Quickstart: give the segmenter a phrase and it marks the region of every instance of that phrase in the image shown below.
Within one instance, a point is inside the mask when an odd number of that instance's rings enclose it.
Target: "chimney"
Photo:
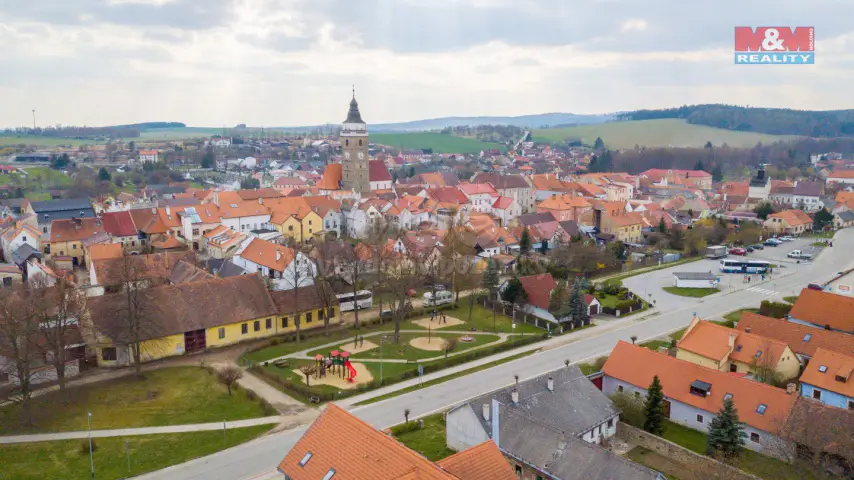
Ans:
[[[166,214],[169,219],[171,219],[171,210],[170,206],[166,206],[165,209]]]
[[[547,380],[547,387],[549,391],[554,392],[554,381],[553,377],[549,376]]]
[[[277,250],[276,251],[276,261],[279,261],[281,258],[281,251]]]
[[[258,200],[259,205],[263,205],[263,200],[261,196],[260,197],[259,195]]]
[[[786,393],[790,395],[795,394],[797,389],[796,384],[794,383],[788,383],[786,386]]]
[[[736,334],[734,333],[730,333],[728,339],[728,344],[731,350],[732,349],[733,349],[735,345]]]
[[[745,328],[745,332],[748,333],[752,332],[751,331],[751,329],[749,326]]]
[[[152,215],[153,214],[157,214],[157,209],[153,207],[151,210]]]
[[[519,394],[518,389],[517,389],[513,388],[515,389],[511,392],[511,399],[513,403],[514,404],[518,404],[519,400]]]
[[[482,407],[482,415],[484,420],[488,422],[490,419],[490,405],[488,404],[483,404]]]

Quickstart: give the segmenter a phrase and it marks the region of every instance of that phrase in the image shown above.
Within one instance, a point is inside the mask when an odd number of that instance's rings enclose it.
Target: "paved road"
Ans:
[[[545,351],[463,377],[373,404],[352,409],[354,414],[378,428],[386,428],[403,421],[403,409],[410,409],[412,417],[433,413],[491,390],[511,384],[516,373],[523,379],[538,375],[562,367],[565,358],[577,362],[608,354],[619,340],[627,341],[633,335],[642,341],[682,328],[690,322],[693,312],[705,318],[718,317],[732,310],[756,305],[768,295],[753,289],[762,287],[755,285],[744,287],[697,299],[673,308],[665,308],[661,313],[630,322],[621,327],[579,341]],[[215,480],[222,479],[256,479],[276,478],[275,467],[304,432],[304,427],[267,436],[212,455],[146,475],[140,478],[162,480],[175,478]],[[828,248],[813,263],[787,272],[764,284],[770,290],[787,292],[798,291],[810,281],[827,281],[837,272],[854,266],[854,258],[849,254],[854,245],[854,228],[838,232],[833,248]],[[676,266],[670,273],[692,267]],[[668,269],[640,276],[655,276]]]

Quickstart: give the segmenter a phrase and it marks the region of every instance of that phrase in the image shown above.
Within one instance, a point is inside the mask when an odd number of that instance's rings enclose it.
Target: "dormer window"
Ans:
[[[765,404],[759,404],[756,410],[757,413],[763,416],[767,409],[767,405]]]
[[[803,341],[805,342],[809,342],[812,336],[811,334],[807,334],[803,337]]]
[[[704,397],[708,396],[711,390],[711,384],[698,380],[696,380],[690,384],[690,393],[699,396]]]
[[[298,464],[300,467],[304,467],[309,461],[312,457],[313,456],[312,452],[308,451],[302,458],[299,462]]]
[[[827,371],[828,367],[825,365],[821,365],[818,369],[819,372],[821,373],[825,373]]]

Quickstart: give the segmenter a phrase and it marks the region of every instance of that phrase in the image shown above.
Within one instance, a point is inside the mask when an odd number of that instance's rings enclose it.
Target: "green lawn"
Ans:
[[[756,313],[760,312],[758,308],[744,308],[737,310],[733,311],[723,316],[725,320],[734,324],[740,320],[742,313],[747,312]]]
[[[562,142],[568,140],[579,140],[588,145],[592,145],[597,137],[601,137],[608,149],[630,149],[636,146],[647,147],[692,147],[701,148],[710,140],[715,147],[725,143],[731,147],[753,148],[758,142],[765,144],[797,138],[793,136],[763,134],[722,129],[701,125],[690,124],[681,119],[661,119],[657,120],[627,121],[610,122],[598,124],[548,129],[535,129],[532,133],[534,141],[549,142]]]
[[[689,480],[694,478],[691,468],[677,462],[670,458],[643,447],[637,446],[628,452],[626,456],[631,460],[664,474],[668,480]]]
[[[65,145],[74,146],[94,144],[96,142],[89,140],[84,140],[60,138],[26,135],[14,136],[6,135],[0,137],[0,146],[7,145],[17,145],[21,144],[45,147],[55,147]]]
[[[355,404],[357,406],[371,404],[424,388],[448,381],[499,365],[533,354],[537,350],[532,350],[507,357],[475,367],[434,379],[419,385],[415,385],[362,401]]]
[[[483,150],[494,148],[506,151],[506,147],[500,144],[484,142],[478,140],[430,132],[416,132],[412,133],[374,133],[370,135],[369,142],[400,149],[432,149],[434,153],[478,153]]]
[[[409,342],[415,338],[428,337],[426,329],[424,333],[400,333],[400,345],[384,344],[382,347],[384,358],[391,359],[420,360],[444,355],[443,351],[435,351],[425,350],[411,346]],[[478,347],[500,340],[499,335],[485,334],[472,334],[476,341],[469,343],[458,341],[455,349],[451,353],[459,352]],[[380,359],[380,347],[370,350],[355,354],[350,357],[355,361],[361,359]],[[439,346],[444,339],[458,339],[461,334],[445,334],[434,331],[430,334],[431,343],[435,342]],[[327,349],[312,351],[309,355],[314,356],[318,354],[328,355]],[[368,340],[377,340],[375,344],[380,341],[369,336]]]
[[[670,335],[671,338],[678,341],[681,339],[687,329],[687,327],[684,328],[676,331],[671,334]]]
[[[409,448],[421,454],[430,460],[435,462],[456,453],[446,446],[446,425],[442,413],[432,415],[423,417],[424,428],[413,428],[417,420],[410,420],[410,425],[399,425],[391,429],[394,437]],[[403,412],[389,412],[389,415],[398,415],[403,419]]]
[[[116,479],[139,475],[220,451],[252,439],[270,430],[271,426],[257,426],[230,430],[225,433],[218,431],[103,438],[94,439],[95,450],[93,455],[96,479]],[[6,445],[0,448],[0,478],[27,480],[45,479],[82,480],[90,478],[90,458],[88,452],[88,442],[86,439]],[[128,467],[126,445],[130,456],[130,471]]]
[[[675,287],[671,286],[669,287],[663,287],[663,290],[671,294],[686,297],[700,298],[720,292],[720,290],[715,288],[695,288]]]
[[[797,301],[798,297],[798,295],[793,295],[795,296],[787,296],[783,297],[784,300],[789,303],[793,304]]]
[[[652,340],[643,343],[639,345],[654,351],[658,351],[658,347],[665,347],[669,348],[671,344],[671,341],[660,340]]]
[[[812,232],[808,235],[809,237],[830,239],[829,238],[834,238],[835,232],[833,231],[827,231],[823,232]]]
[[[498,312],[495,315],[495,321],[493,324],[493,312],[479,304],[475,303],[472,309],[471,321],[469,318],[469,307],[468,298],[464,297],[460,299],[458,308],[445,310],[442,312],[447,316],[456,318],[467,323],[456,326],[447,328],[455,330],[468,330],[474,328],[482,332],[496,332],[535,333],[540,334],[546,330],[536,326],[518,321],[514,330],[512,327],[513,319]]]
[[[87,412],[92,412],[91,429],[104,429],[200,423],[261,417],[265,415],[259,402],[248,399],[243,388],[229,397],[226,390],[207,370],[196,367],[175,367],[155,370],[145,373],[145,379],[139,381],[132,375],[117,379],[66,389],[64,400],[55,392],[32,398],[32,408],[35,425],[30,427],[22,427],[19,404],[0,408],[0,434],[87,430]]]

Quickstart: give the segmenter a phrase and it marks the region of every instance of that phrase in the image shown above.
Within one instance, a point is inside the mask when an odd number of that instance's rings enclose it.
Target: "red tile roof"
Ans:
[[[457,477],[463,479],[514,480],[518,479],[508,463],[492,439],[438,461],[437,464]]]
[[[811,289],[803,289],[800,294],[789,314],[793,318],[821,326],[829,325],[833,329],[849,332],[854,331],[854,298]]]
[[[392,178],[384,162],[380,160],[370,160],[369,163],[369,181],[372,182],[391,181]]]
[[[658,376],[666,397],[708,412],[716,413],[720,410],[725,394],[731,394],[733,403],[738,410],[740,420],[753,427],[773,434],[783,427],[798,395],[788,394],[782,389],[701,366],[641,347],[620,341],[611,353],[602,370],[608,376],[645,389],[651,384],[654,376]],[[697,380],[713,385],[708,395],[704,396],[691,393],[691,384]],[[765,405],[764,413],[758,413],[759,405]]]
[[[800,378],[800,382],[811,385],[852,398],[854,398],[854,356],[840,354],[819,348],[811,359]]]
[[[293,261],[295,253],[293,249],[272,243],[262,239],[256,238],[239,254],[241,258],[280,272],[284,272],[285,268]]]
[[[91,218],[81,218],[57,220],[53,220],[51,224],[50,242],[80,241],[88,238],[99,232],[103,232],[103,229],[98,219],[89,217]]]
[[[116,212],[106,212],[101,215],[101,219],[104,231],[116,237],[134,236],[138,233],[132,217],[129,211],[120,211]]]
[[[521,277],[519,279],[528,297],[528,303],[541,309],[548,310],[549,298],[551,291],[556,287],[556,283],[550,273]]]
[[[854,354],[854,335],[841,333],[799,324],[782,319],[768,317],[748,312],[743,312],[737,326],[738,330],[743,331],[749,330],[753,333],[778,340],[788,344],[796,354],[812,357],[818,348],[845,354]]]

